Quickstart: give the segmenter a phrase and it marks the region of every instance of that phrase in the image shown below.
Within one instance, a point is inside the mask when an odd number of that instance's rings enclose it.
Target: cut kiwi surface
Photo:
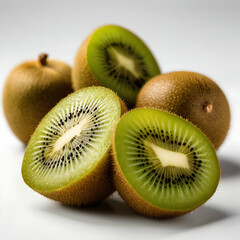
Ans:
[[[74,89],[78,89],[90,84],[97,84],[105,86],[113,90],[118,93],[118,95],[130,105],[134,105],[136,101],[136,97],[140,89],[148,79],[156,75],[160,74],[160,71],[156,61],[147,46],[135,35],[126,29],[115,25],[107,25],[95,30],[87,39],[83,44],[77,54],[73,70],[73,85]]]
[[[124,115],[119,122],[116,128],[113,140],[113,150],[115,174],[114,182],[119,193],[134,210],[144,215],[151,217],[163,217],[180,215],[190,211],[204,203],[212,196],[216,189],[219,181],[220,173],[219,161],[211,144],[204,134],[196,127],[178,116],[156,109],[139,108],[131,111]]]
[[[26,150],[22,166],[22,176],[27,185],[36,191],[48,197],[62,202],[67,204],[78,205],[85,205],[97,202],[109,195],[114,189],[112,183],[109,163],[110,163],[109,153],[111,141],[112,132],[116,123],[125,109],[117,95],[109,89],[102,87],[90,87],[78,91],[70,95],[58,103],[44,118],[39,125],[31,138]]]

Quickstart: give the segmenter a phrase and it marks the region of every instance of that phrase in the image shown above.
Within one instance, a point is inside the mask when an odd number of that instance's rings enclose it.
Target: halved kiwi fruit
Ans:
[[[217,150],[223,142],[228,132],[230,124],[230,109],[226,97],[220,87],[212,80],[206,76],[195,72],[179,71],[177,72],[172,72],[156,76],[148,81],[143,87],[139,93],[137,99],[137,107],[145,107],[156,108],[172,112],[190,121],[204,132]]]
[[[214,193],[218,185],[220,174],[220,169],[218,160],[213,147],[205,135],[195,126],[183,119],[170,113],[155,109],[139,108],[131,111],[125,114],[118,123],[114,134],[113,141],[114,168],[115,174],[114,181],[117,190],[126,202],[138,213],[151,217],[167,217],[181,215],[186,213],[198,207],[208,200]]]
[[[114,191],[111,175],[111,169],[109,153],[111,141],[111,136],[116,123],[126,108],[117,95],[109,89],[102,87],[89,87],[78,91],[61,100],[43,119],[32,136],[26,150],[22,166],[22,176],[27,185],[36,191],[45,196],[69,205],[87,205],[97,203],[106,197]]]
[[[77,90],[87,86],[96,85],[102,85],[111,89],[118,93],[118,94],[127,104],[132,106],[135,105],[137,95],[140,89],[147,80],[160,73],[158,65],[152,54],[145,44],[135,35],[126,29],[119,26],[112,25],[108,25],[99,28],[92,33],[82,44],[76,56],[72,74],[73,88]]]
[[[47,54],[40,54],[37,60],[28,61],[21,64],[14,68],[9,75],[5,84],[3,95],[3,107],[5,115],[9,125],[16,136],[23,142],[27,144],[36,127],[48,111],[56,105],[58,101],[65,97],[70,93],[73,92],[71,80],[71,67],[65,63],[57,60],[49,59]]]

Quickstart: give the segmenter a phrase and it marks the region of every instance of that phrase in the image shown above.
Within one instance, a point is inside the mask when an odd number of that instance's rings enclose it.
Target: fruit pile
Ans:
[[[182,215],[200,206],[212,196],[217,188],[220,176],[220,167],[215,151],[222,143],[228,132],[230,121],[230,109],[225,95],[215,82],[203,75],[191,72],[174,72],[160,75],[160,69],[151,52],[137,36],[122,27],[110,25],[102,27],[93,32],[82,44],[76,56],[72,72],[67,64],[54,60],[49,60],[47,54],[40,54],[38,61],[30,61],[17,66],[10,74],[4,87],[3,105],[5,114],[9,124],[15,135],[27,145],[22,165],[22,176],[26,184],[40,194],[68,205],[85,206],[97,203],[108,197],[116,190],[126,202],[130,206],[137,212],[146,216],[158,218]]]

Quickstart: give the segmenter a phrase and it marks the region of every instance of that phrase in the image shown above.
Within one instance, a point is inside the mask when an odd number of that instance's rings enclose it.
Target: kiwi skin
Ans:
[[[115,191],[115,186],[114,188],[112,177],[113,179],[112,171],[110,168],[111,157],[110,154],[106,154],[101,162],[95,167],[93,171],[82,178],[81,181],[77,181],[68,186],[53,192],[49,193],[45,193],[38,192],[41,194],[49,198],[60,202],[66,205],[83,207],[91,205],[98,203],[110,195]],[[99,194],[94,194],[97,192]]]
[[[228,102],[223,92],[217,84],[212,80],[204,75],[198,73],[182,71],[177,72],[172,72],[157,76],[149,80],[143,87],[138,94],[136,106],[139,107],[148,107],[162,109],[174,113],[187,119],[199,128],[205,133],[214,146],[217,150],[223,142],[229,129],[230,123],[230,110]]]
[[[93,33],[86,38],[80,47],[76,55],[73,68],[72,71],[72,86],[75,91],[85,87],[94,86],[100,86],[101,84],[95,77],[88,64],[87,57],[87,50],[88,44],[93,34]]]
[[[69,206],[83,207],[93,205],[98,203],[109,196],[115,191],[115,187],[113,183],[113,179],[112,158],[110,152],[106,152],[102,159],[94,169],[86,175],[82,177],[80,181],[78,180],[68,185],[56,190],[57,191],[46,192],[36,191],[40,194],[46,197],[51,199],[62,203]],[[128,110],[124,101],[119,98],[121,109],[121,115],[127,112]],[[24,172],[22,171],[23,180],[24,178]],[[35,135],[32,136],[34,139]]]
[[[149,218],[155,218],[159,219],[166,218],[176,217],[184,215],[190,212],[199,207],[207,201],[201,203],[191,208],[183,210],[168,210],[159,208],[151,204],[142,198],[133,188],[129,183],[122,172],[119,164],[117,158],[115,142],[114,140],[115,136],[115,130],[112,136],[112,146],[111,153],[113,160],[113,179],[114,185],[122,199],[137,213]],[[182,119],[184,118],[173,113],[170,113],[177,116]],[[195,125],[186,119],[183,120],[187,121],[190,124]],[[134,109],[133,109],[129,111],[134,111]],[[125,113],[122,117],[124,117]],[[203,134],[207,137],[204,133]],[[116,129],[117,125],[115,128]],[[220,177],[218,180],[219,181]]]
[[[3,107],[6,118],[10,127],[14,133],[23,143],[27,144],[32,134],[40,121],[44,116],[58,101],[66,96],[73,91],[71,84],[71,67],[65,63],[55,60],[48,60],[46,54],[41,54],[38,60],[27,61],[14,68],[9,75],[6,81],[3,92]]]

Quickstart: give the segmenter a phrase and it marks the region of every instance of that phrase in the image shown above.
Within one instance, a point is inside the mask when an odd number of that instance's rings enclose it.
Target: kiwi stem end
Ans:
[[[207,102],[206,101],[203,105],[203,110],[207,113],[211,113],[213,108],[213,105],[211,103]]]
[[[45,66],[47,61],[48,55],[49,54],[43,53],[39,55],[39,61],[41,65],[41,66]]]

